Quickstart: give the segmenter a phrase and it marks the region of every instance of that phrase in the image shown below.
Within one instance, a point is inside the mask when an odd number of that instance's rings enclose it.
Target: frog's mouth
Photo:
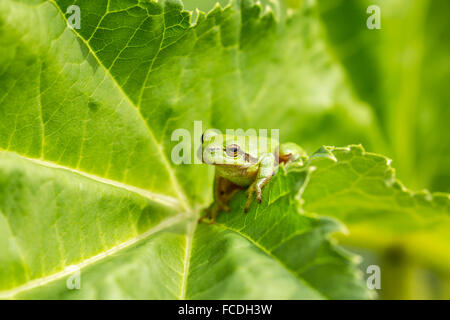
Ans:
[[[203,148],[203,146],[200,146],[197,151],[197,156],[203,163],[211,165],[215,165],[216,163],[213,161],[208,161],[211,160],[207,158],[214,158],[212,157],[204,157],[204,150],[205,152],[206,151],[209,156],[215,152],[218,152],[222,150],[222,149],[218,147],[214,148],[208,148],[205,150]]]

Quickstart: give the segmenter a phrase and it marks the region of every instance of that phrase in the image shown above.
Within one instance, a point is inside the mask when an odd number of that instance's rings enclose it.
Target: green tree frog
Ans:
[[[259,203],[262,201],[262,189],[277,171],[279,164],[302,165],[307,156],[304,150],[294,143],[285,143],[280,145],[276,140],[267,137],[248,135],[232,135],[220,134],[215,131],[209,130],[202,135],[202,146],[199,150],[203,153],[202,161],[207,164],[214,165],[215,170],[214,197],[215,201],[213,206],[207,210],[207,215],[201,219],[207,219],[214,224],[217,215],[221,210],[229,211],[230,209],[227,204],[233,195],[238,191],[248,187],[246,191],[247,201],[244,208],[244,212],[247,212],[254,199],[254,193]]]

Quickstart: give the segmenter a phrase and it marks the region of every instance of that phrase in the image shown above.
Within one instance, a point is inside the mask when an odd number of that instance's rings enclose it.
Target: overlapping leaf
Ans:
[[[360,146],[351,146],[347,148],[323,148],[312,156],[311,163],[316,169],[311,175],[311,179],[302,196],[304,209],[308,211],[335,217],[344,223],[349,229],[351,236],[341,239],[356,246],[374,249],[380,253],[394,246],[401,247],[412,261],[419,262],[438,271],[448,273],[450,265],[449,247],[450,243],[449,233],[450,223],[450,196],[444,193],[413,192],[405,188],[395,177],[394,170],[390,165],[391,160],[379,155],[368,153]]]

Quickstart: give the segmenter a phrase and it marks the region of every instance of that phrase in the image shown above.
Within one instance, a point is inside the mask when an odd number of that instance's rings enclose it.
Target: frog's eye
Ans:
[[[233,157],[237,157],[239,153],[240,148],[238,145],[234,144],[233,144],[226,147],[226,151],[227,155]]]

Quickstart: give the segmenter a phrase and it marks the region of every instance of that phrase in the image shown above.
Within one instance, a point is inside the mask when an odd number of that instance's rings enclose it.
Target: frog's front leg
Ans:
[[[262,155],[259,161],[259,167],[257,177],[255,181],[249,187],[246,192],[248,199],[246,203],[244,208],[244,212],[248,212],[248,209],[251,204],[253,200],[253,195],[256,191],[256,197],[259,203],[262,201],[262,189],[267,182],[271,179],[275,172],[276,164],[276,159],[274,154],[270,153],[265,153],[267,154]]]

